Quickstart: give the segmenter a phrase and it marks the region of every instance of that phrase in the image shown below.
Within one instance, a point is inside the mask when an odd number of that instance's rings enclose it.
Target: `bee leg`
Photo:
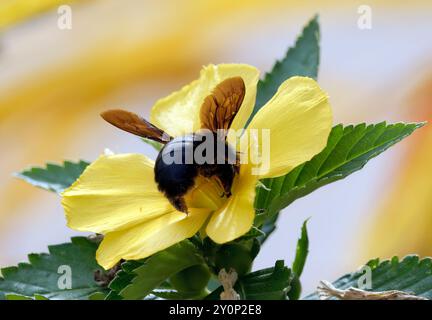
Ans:
[[[221,198],[226,197],[228,198],[233,194],[230,192],[223,191],[225,192],[222,192],[220,196]]]
[[[220,183],[224,191],[222,196],[226,196],[228,198],[232,195],[231,190],[233,182],[235,175],[235,168],[232,166],[224,166],[226,167],[221,167],[221,169],[217,172],[216,176]]]
[[[169,199],[171,203],[175,208],[176,209],[181,212],[186,213],[184,214],[188,215],[188,209],[185,201],[183,197],[175,197],[171,199]]]
[[[220,187],[224,190],[220,195],[221,199],[222,198],[226,196],[226,197],[230,197],[231,195],[231,189],[229,186],[229,191],[227,187],[221,179],[219,175],[215,175],[214,177]]]

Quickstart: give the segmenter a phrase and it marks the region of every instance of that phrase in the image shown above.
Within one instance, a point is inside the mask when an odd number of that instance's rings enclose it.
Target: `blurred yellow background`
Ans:
[[[118,106],[146,115],[154,102],[197,77],[201,66],[209,63],[236,62],[249,63],[267,72],[276,59],[283,57],[288,46],[293,44],[304,24],[317,12],[320,16],[322,38],[319,83],[330,94],[336,121],[345,123],[432,120],[432,42],[430,36],[432,25],[432,3],[428,1],[368,1],[372,14],[372,28],[364,31],[358,27],[360,1],[236,1],[218,0],[194,1],[84,0],[80,1],[36,0],[3,0],[0,4],[0,259],[0,266],[10,265],[26,259],[26,253],[45,251],[48,244],[63,242],[76,232],[66,229],[59,196],[34,188],[12,177],[12,173],[32,165],[81,159],[92,160],[106,148],[119,152],[139,152],[155,155],[154,151],[137,139],[105,124],[99,117],[100,111]],[[286,209],[274,234],[258,257],[256,267],[267,267],[280,258],[291,261],[301,224],[305,218],[310,217],[311,253],[303,276],[305,292],[313,290],[320,279],[332,280],[372,257],[411,253],[432,254],[432,196],[431,161],[432,129],[427,126],[367,165],[365,169],[342,181],[323,188]],[[70,5],[72,9],[72,29],[61,30],[58,26],[60,5]]]

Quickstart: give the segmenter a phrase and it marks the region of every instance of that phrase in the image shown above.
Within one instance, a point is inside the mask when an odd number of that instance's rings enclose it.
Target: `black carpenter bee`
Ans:
[[[223,196],[230,197],[233,180],[239,169],[237,153],[228,144],[226,140],[227,132],[244,99],[245,93],[245,85],[242,77],[233,77],[225,80],[216,86],[210,95],[205,98],[200,110],[201,130],[174,138],[144,119],[131,112],[117,109],[104,112],[101,115],[106,121],[119,128],[133,134],[165,144],[158,154],[154,167],[155,179],[159,189],[177,210],[187,213],[188,209],[184,197],[193,186],[198,175],[208,178],[214,177],[219,183],[224,191]],[[213,148],[204,148],[202,160],[195,157],[195,152],[202,148],[204,143],[212,143]]]

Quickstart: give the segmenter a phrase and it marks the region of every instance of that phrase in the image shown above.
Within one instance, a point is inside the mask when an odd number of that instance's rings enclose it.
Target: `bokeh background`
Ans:
[[[115,107],[122,107],[147,116],[153,102],[196,78],[201,66],[209,63],[236,62],[249,63],[267,72],[276,59],[283,57],[288,46],[293,44],[304,24],[317,12],[320,16],[322,38],[319,83],[330,94],[336,122],[346,123],[432,120],[432,1],[273,1],[183,0],[179,1],[99,0],[64,1],[52,0],[1,0],[0,8],[0,267],[15,264],[26,259],[26,253],[46,251],[47,245],[63,242],[77,233],[67,229],[58,195],[34,188],[12,177],[13,173],[29,166],[78,159],[93,160],[106,148],[119,152],[140,152],[155,156],[155,152],[141,141],[106,124],[99,117],[100,111]],[[345,273],[352,271],[372,257],[387,257],[412,253],[432,255],[432,129],[428,126],[369,163],[365,168],[342,181],[329,185],[294,203],[283,212],[277,229],[258,257],[255,268],[270,267],[277,258],[292,261],[302,222],[309,217],[310,255],[303,276],[305,293],[312,291],[321,279],[332,280]],[[72,30],[58,29],[58,6],[67,4],[72,7]],[[372,10],[372,29],[358,29],[359,5],[369,5]]]

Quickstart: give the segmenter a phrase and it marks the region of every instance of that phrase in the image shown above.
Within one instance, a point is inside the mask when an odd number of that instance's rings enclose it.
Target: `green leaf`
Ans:
[[[264,231],[255,227],[256,226],[252,226],[252,228],[245,234],[239,239],[238,240],[238,241],[243,240],[247,240],[255,238],[265,237],[266,235]]]
[[[116,274],[112,281],[109,284],[108,288],[111,290],[105,299],[108,300],[121,300],[123,299],[119,294],[121,290],[130,285],[132,281],[136,276],[133,272],[133,270],[143,265],[146,259],[137,261],[134,260],[126,261],[121,264],[121,268]]]
[[[105,300],[106,294],[107,293],[98,292],[94,292],[96,293],[93,293],[88,296],[88,300]]]
[[[33,297],[29,297],[17,294],[6,294],[5,297],[6,300],[50,300],[40,295],[36,295]]]
[[[94,280],[94,274],[96,270],[102,270],[95,260],[95,253],[97,248],[97,244],[84,237],[76,237],[71,239],[71,243],[49,246],[49,254],[29,254],[29,263],[21,263],[16,267],[10,267],[0,270],[4,278],[0,278],[0,298],[11,297],[16,299],[19,295],[31,298],[41,296],[50,299],[87,299],[88,296],[96,292],[105,292],[104,288],[100,287]],[[58,283],[63,283],[61,277],[67,273],[61,268],[70,268],[71,274],[71,289],[60,289]]]
[[[278,213],[273,215],[268,219],[267,218],[259,229],[265,234],[259,237],[258,238],[258,239],[261,245],[263,244],[276,229],[277,226],[276,226],[278,218],[279,218],[279,214]],[[263,215],[263,217],[266,217],[265,212],[264,213],[258,214],[256,215],[256,219],[261,219],[261,215]]]
[[[205,296],[206,296],[208,292],[202,292],[204,293],[198,292],[182,292],[172,289],[157,289],[152,291],[152,294],[159,298],[161,298],[167,300],[200,300]]]
[[[372,287],[367,291],[380,291],[397,290],[423,297],[428,299],[432,299],[432,260],[430,257],[421,259],[416,255],[408,255],[400,262],[398,257],[394,257],[390,260],[386,260],[382,262],[378,259],[371,260],[366,265],[371,269],[371,281]],[[347,289],[350,287],[358,288],[359,279],[362,285],[365,274],[364,267],[358,271],[345,275],[334,282],[333,285],[339,289]],[[305,299],[318,299],[317,293],[305,297]]]
[[[81,174],[90,163],[82,161],[77,162],[77,163],[66,161],[61,165],[48,163],[45,168],[37,167],[33,167],[15,174],[15,176],[35,186],[54,192],[60,193],[71,185]]]
[[[116,298],[121,299],[121,298],[133,300],[142,299],[151,294],[153,290],[158,288],[166,280],[173,275],[191,266],[205,263],[200,251],[189,240],[185,240],[162,251],[155,254],[144,261],[133,266],[129,264],[122,266],[123,273],[118,273],[116,277],[109,285],[113,292],[107,297],[110,299]]]
[[[34,300],[33,298],[17,294],[6,294],[5,296],[5,300]]]
[[[295,258],[292,267],[293,277],[290,289],[288,293],[289,300],[298,300],[301,294],[302,288],[301,284],[300,279],[309,251],[308,246],[309,248],[309,242],[307,230],[307,225],[308,219],[303,224],[301,230],[301,236],[298,240],[297,245]]]
[[[309,161],[297,167],[288,174],[284,176],[272,179],[266,179],[261,182],[267,187],[258,189],[255,205],[257,209],[266,213],[258,215],[254,224],[260,227],[266,219],[270,219],[281,210],[296,200],[329,183],[343,179],[352,173],[361,169],[369,160],[383,152],[425,124],[423,123],[411,123],[407,124],[401,123],[387,125],[383,122],[378,124],[369,125],[361,124],[354,126],[350,125],[345,127],[338,125],[333,128],[330,134],[326,148]]]
[[[264,269],[250,273],[240,278],[237,282],[234,288],[242,300],[285,300],[287,296],[291,280],[291,270],[285,266],[283,260],[277,260],[274,267]],[[206,297],[206,300],[219,300],[223,288],[219,287]]]
[[[250,119],[253,117],[262,106],[273,97],[279,87],[284,81],[293,76],[305,76],[317,79],[318,73],[320,46],[319,48],[320,31],[318,17],[316,15],[304,28],[297,40],[294,47],[289,48],[285,56],[281,61],[277,61],[270,72],[266,74],[262,80],[258,82],[256,104]]]
[[[307,224],[308,220],[307,220],[303,223],[301,231],[301,236],[298,241],[297,244],[296,253],[292,268],[293,273],[294,273],[299,279],[301,275],[309,252],[309,242],[307,230]]]

